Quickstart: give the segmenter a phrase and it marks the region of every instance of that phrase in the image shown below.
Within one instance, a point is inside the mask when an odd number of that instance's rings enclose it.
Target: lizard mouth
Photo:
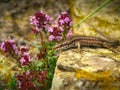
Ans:
[[[56,50],[61,47],[61,44],[57,44],[51,49]]]
[[[63,43],[56,44],[53,48],[53,50],[60,50],[67,47],[68,43],[69,42],[61,42]]]

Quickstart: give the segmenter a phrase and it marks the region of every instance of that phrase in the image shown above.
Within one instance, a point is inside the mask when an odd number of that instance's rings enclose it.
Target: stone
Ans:
[[[113,0],[113,1],[109,3],[93,15],[91,16],[93,17],[90,17],[85,21],[81,23],[79,27],[74,27],[73,32],[75,33],[73,34],[80,35],[91,36],[95,36],[104,38],[108,39],[110,38],[119,39],[120,39],[120,35],[117,33],[120,33],[120,24],[117,23],[120,23],[120,11],[116,9],[115,11],[114,9],[117,5],[118,7],[117,3],[120,3],[120,0]],[[74,25],[75,24],[76,24],[82,20],[84,18],[90,13],[92,12],[104,2],[105,1],[101,1],[99,2],[95,0],[91,1],[93,0],[70,0],[71,2],[70,6],[71,4],[70,10],[71,8],[71,13]],[[96,28],[94,28],[91,26],[89,25],[92,25]],[[95,30],[98,29],[99,31]],[[108,37],[106,36],[109,36],[109,38]],[[106,37],[104,37],[105,35]],[[101,34],[102,33],[104,34]]]
[[[76,50],[78,49],[73,49],[66,51],[62,52],[59,57],[57,63],[52,84],[51,90],[120,90],[120,55],[113,52],[107,49],[97,48],[98,49],[88,48],[82,48],[82,49],[81,53]]]

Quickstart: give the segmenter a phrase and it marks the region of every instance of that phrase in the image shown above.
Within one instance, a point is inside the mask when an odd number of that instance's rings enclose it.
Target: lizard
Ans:
[[[119,40],[106,40],[99,37],[85,36],[73,36],[71,39],[67,40],[66,40],[60,43],[55,45],[53,48],[55,50],[63,50],[61,51],[73,48],[76,48],[77,47],[80,52],[80,48],[83,47],[90,47],[103,48],[107,48],[116,53],[117,53],[119,52],[114,49],[114,48],[118,47],[120,44]]]

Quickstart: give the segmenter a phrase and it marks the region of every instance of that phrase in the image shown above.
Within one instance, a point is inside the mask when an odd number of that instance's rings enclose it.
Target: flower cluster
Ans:
[[[58,17],[57,22],[56,20],[55,25],[52,26],[52,19],[49,15],[45,14],[42,12],[38,12],[36,13],[32,16],[30,16],[30,24],[34,25],[35,28],[32,28],[32,31],[37,34],[37,33],[41,32],[43,28],[45,29],[48,34],[49,32],[49,41],[53,41],[54,40],[59,41],[64,38],[67,38],[72,36],[72,20],[69,14],[66,12],[61,13]]]
[[[20,61],[21,66],[28,65],[32,60],[31,56],[30,56],[28,48],[24,46],[21,46],[19,49],[19,56],[21,56]]]
[[[36,13],[32,16],[30,16],[30,24],[31,24],[36,28],[32,28],[32,30],[34,33],[38,33],[42,31],[44,29],[48,29],[46,28],[50,26],[48,25],[51,25],[52,18],[48,15],[44,13],[41,11]]]
[[[72,35],[72,20],[70,16],[67,12],[62,12],[58,17],[58,21],[57,22],[58,26],[63,28],[64,32],[64,34],[67,34],[67,37],[71,37]]]
[[[7,53],[7,52],[11,52],[17,54],[17,49],[16,45],[13,40],[8,40],[10,41],[3,41],[0,46],[0,49]]]
[[[56,23],[54,27],[52,27],[48,28],[48,32],[50,33],[49,37],[49,41],[53,41],[54,40],[59,41],[63,38],[66,38],[67,36],[67,38],[72,36],[72,20],[68,13],[66,12],[64,12],[58,16],[58,21],[56,21]]]
[[[65,30],[70,30],[72,26],[72,20],[70,16],[67,12],[65,12],[61,13],[58,17],[58,22],[57,22],[59,26],[63,26],[61,27]]]
[[[18,49],[14,41],[15,40],[10,39],[12,40],[7,41],[3,41],[0,46],[0,49],[6,53],[8,56],[8,54],[14,57],[15,59],[18,53]]]
[[[11,56],[17,60],[19,60],[21,65],[23,66],[24,65],[28,65],[29,64],[31,60],[31,55],[30,57],[28,49],[24,46],[23,46],[19,48],[17,46],[14,41],[15,40],[11,40],[7,41],[3,41],[0,46],[0,49],[6,53],[6,55],[10,55]]]
[[[47,71],[42,71],[40,72],[36,71],[28,71],[26,72],[25,72],[21,75],[17,75],[16,77],[18,81],[18,86],[20,90],[40,90],[44,88],[45,88],[46,83],[45,82],[47,79]]]
[[[25,52],[21,58],[20,60],[21,66],[28,65],[32,60],[30,54],[27,52]]]
[[[49,37],[49,41],[54,41],[52,40],[60,41],[61,39],[63,29],[59,27],[55,26],[56,27],[52,27],[48,29],[49,34],[50,33]]]
[[[56,63],[55,59],[56,61],[55,53],[57,53],[53,51],[52,48],[55,44],[56,42],[51,42],[54,41],[58,41],[58,42],[64,40],[68,37],[72,36],[72,22],[71,18],[67,12],[64,12],[59,15],[57,20],[54,24],[52,21],[52,18],[48,15],[41,11],[36,13],[32,16],[30,16],[30,20],[31,28],[33,33],[41,35],[40,36],[40,40],[41,44],[42,45],[38,46],[39,52],[34,55],[37,57],[31,57],[30,53],[28,48],[24,46],[20,47],[17,47],[17,45],[11,37],[11,40],[5,41],[0,44],[0,49],[7,55],[9,55],[16,59],[18,61],[19,61],[20,64],[23,68],[23,66],[27,66],[27,68],[25,68],[25,72],[24,72],[21,74],[16,76],[16,78],[18,82],[18,89],[21,90],[45,90],[49,87],[50,89],[51,81],[53,76],[54,70]],[[41,62],[43,63],[37,63],[40,65],[37,65],[33,63],[30,64],[30,63],[33,59],[33,58],[39,60],[37,61]],[[43,35],[47,35],[45,36],[43,38]],[[47,69],[49,72],[49,73],[46,71]],[[41,60],[38,59],[43,59]],[[53,68],[48,68],[51,67]],[[41,71],[36,71],[39,70]]]

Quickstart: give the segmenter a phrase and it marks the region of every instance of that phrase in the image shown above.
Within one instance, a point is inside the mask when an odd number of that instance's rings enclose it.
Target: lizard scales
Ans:
[[[60,43],[56,45],[55,45],[53,49],[60,50],[65,50],[71,48],[79,47],[80,44],[80,47],[92,47],[103,48],[107,48],[116,47],[120,45],[119,41],[117,40],[108,40],[110,41],[101,38],[99,37],[85,36],[75,36],[74,38],[73,36],[71,40],[67,40]]]

